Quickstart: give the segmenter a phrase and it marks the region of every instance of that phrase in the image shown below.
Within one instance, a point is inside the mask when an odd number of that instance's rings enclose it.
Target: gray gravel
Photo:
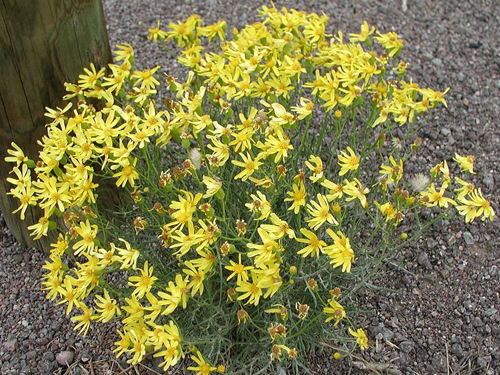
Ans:
[[[357,317],[367,327],[374,347],[362,355],[378,369],[392,374],[500,374],[500,298],[499,294],[500,264],[499,219],[491,223],[477,223],[465,229],[460,221],[440,222],[433,227],[427,237],[411,248],[404,249],[388,270],[374,285],[394,290],[366,290],[358,296],[360,306],[373,312]],[[422,132],[423,149],[411,162],[414,166],[434,164],[444,158],[451,158],[455,150],[477,155],[477,183],[483,185],[483,191],[493,202],[499,215],[499,195],[494,193],[500,183],[500,103],[500,6],[498,0],[407,0],[408,11],[403,11],[403,1],[327,0],[321,1],[276,1],[276,5],[326,13],[330,19],[330,29],[355,33],[364,19],[384,31],[396,31],[405,39],[404,59],[410,63],[409,72],[415,81],[442,90],[449,86],[448,109],[441,108],[432,113],[429,127]],[[17,245],[4,227],[0,225],[0,374],[36,374],[65,373],[68,368],[57,360],[65,350],[75,353],[69,374],[85,374],[92,366],[96,374],[112,373],[120,368],[113,362],[109,344],[114,341],[114,328],[109,326],[92,327],[87,338],[78,337],[72,330],[72,324],[64,315],[64,309],[46,300],[40,289],[40,269],[45,256]],[[240,27],[255,20],[255,10],[267,1],[188,1],[104,0],[111,45],[128,41],[136,47],[138,66],[143,67],[161,63],[175,76],[182,70],[159,46],[146,40],[146,30],[159,20],[165,24],[196,12],[209,23],[225,18],[229,27]],[[330,352],[315,356],[313,364],[315,374],[350,373],[366,373],[358,362],[333,361]],[[138,367],[138,373],[149,373],[142,367]]]

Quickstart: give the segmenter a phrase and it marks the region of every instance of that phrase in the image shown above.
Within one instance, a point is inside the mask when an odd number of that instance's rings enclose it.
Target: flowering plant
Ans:
[[[175,365],[190,351],[193,364],[188,369],[202,375],[229,369],[232,373],[266,371],[274,360],[285,361],[295,372],[305,366],[302,360],[314,347],[336,347],[335,359],[369,347],[369,341],[363,329],[354,326],[355,309],[347,307],[352,296],[380,271],[381,266],[402,247],[415,241],[431,224],[458,211],[468,224],[477,218],[493,220],[494,211],[478,187],[450,172],[473,174],[473,157],[455,154],[451,168],[446,160],[409,179],[403,167],[419,149],[418,131],[425,125],[424,113],[439,105],[446,105],[444,94],[404,79],[408,64],[397,60],[404,42],[393,32],[384,34],[364,23],[359,34],[327,34],[327,16],[265,6],[259,11],[264,20],[232,32],[232,40],[226,40],[226,22],[205,26],[197,15],[169,25],[165,32],[158,26],[149,30],[149,39],[165,44],[175,42],[181,49],[178,60],[188,71],[186,80],[178,80],[157,67],[142,71],[134,69],[134,49],[126,43],[117,47],[115,63],[98,71],[93,64],[81,74],[77,84],[66,83],[68,104],[62,109],[46,109],[50,121],[36,165],[14,144],[7,161],[14,163],[11,193],[19,199],[22,219],[29,204],[39,206],[45,214],[30,228],[35,240],[55,229],[58,233],[45,266],[44,285],[50,299],[63,303],[79,331],[85,335],[93,322],[121,321],[115,355],[127,355],[130,363],[139,363],[149,351],[162,358],[165,369]],[[123,204],[110,214],[96,203],[99,182],[112,179],[120,190]]]

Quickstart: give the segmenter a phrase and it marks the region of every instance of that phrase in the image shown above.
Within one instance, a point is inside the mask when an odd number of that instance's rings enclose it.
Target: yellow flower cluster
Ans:
[[[66,305],[66,310],[77,323],[75,328],[86,334],[92,322],[119,319],[122,324],[115,350],[116,355],[128,354],[130,363],[139,363],[150,350],[162,359],[165,370],[179,362],[188,348],[196,365],[187,369],[203,375],[225,371],[225,365],[213,366],[198,349],[210,341],[198,340],[190,333],[214,328],[213,337],[221,337],[218,353],[230,352],[230,339],[253,337],[262,346],[261,334],[270,336],[267,349],[272,359],[296,359],[303,344],[298,342],[312,324],[323,326],[333,320],[336,327],[347,320],[339,287],[353,286],[343,279],[360,257],[366,259],[369,242],[361,242],[358,233],[372,226],[391,234],[407,213],[426,206],[455,207],[468,223],[478,217],[493,219],[494,211],[479,189],[457,177],[453,198],[445,195],[452,181],[446,161],[431,169],[431,176],[413,197],[407,189],[403,166],[409,155],[384,148],[384,140],[395,126],[412,125],[418,115],[444,102],[444,94],[403,79],[407,64],[394,62],[404,44],[393,31],[385,35],[364,23],[359,34],[326,34],[327,16],[265,6],[260,11],[263,20],[232,32],[232,39],[226,39],[226,22],[205,26],[196,14],[163,30],[159,24],[149,30],[148,40],[164,42],[173,41],[182,49],[177,60],[190,70],[184,83],[167,74],[160,78],[161,66],[142,71],[134,69],[134,50],[128,43],[117,47],[115,63],[99,70],[92,64],[79,77],[78,84],[66,83],[68,105],[63,108],[47,109],[47,134],[41,141],[40,159],[35,165],[15,144],[5,160],[14,163],[10,194],[19,198],[21,219],[30,205],[38,205],[45,213],[30,229],[35,240],[48,234],[49,229],[60,229],[45,266],[44,285],[48,297]],[[111,220],[102,215],[96,203],[101,178],[112,178],[127,200],[125,211]],[[361,349],[368,348],[368,340],[362,328],[349,331]],[[462,171],[473,173],[473,157],[454,156]],[[213,319],[224,317],[223,325],[197,315],[212,308],[217,309]],[[382,159],[375,170],[366,162],[369,156]],[[161,87],[170,92],[166,100],[155,101]],[[250,323],[252,330],[237,333],[238,325]],[[230,364],[230,358],[211,356],[213,360]],[[415,141],[410,154],[419,147]]]

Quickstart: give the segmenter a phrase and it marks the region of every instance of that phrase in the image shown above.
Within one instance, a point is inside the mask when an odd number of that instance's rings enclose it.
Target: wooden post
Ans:
[[[45,107],[63,107],[64,82],[76,82],[83,68],[92,62],[98,66],[103,66],[112,61],[101,0],[0,0],[0,207],[9,229],[20,243],[47,251],[49,242],[45,237],[38,241],[32,241],[27,227],[38,220],[42,214],[35,209],[27,210],[26,221],[21,221],[18,214],[10,213],[19,206],[18,200],[6,194],[12,186],[5,181],[12,166],[4,161],[7,150],[12,142],[17,143],[31,159],[37,161],[39,148],[37,142],[45,132]]]

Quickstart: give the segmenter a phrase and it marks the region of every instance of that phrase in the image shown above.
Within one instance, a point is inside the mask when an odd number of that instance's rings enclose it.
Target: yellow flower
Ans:
[[[257,274],[251,271],[252,278],[252,282],[242,281],[239,283],[237,283],[236,291],[242,293],[237,299],[239,300],[243,300],[248,298],[248,301],[244,304],[254,304],[256,307],[259,303],[260,299],[262,295],[262,289],[259,283],[260,279]]]
[[[28,229],[32,231],[30,235],[32,236],[35,241],[43,236],[46,236],[49,228],[49,221],[47,217],[46,216],[42,216],[38,221],[37,223],[30,226],[28,226]]]
[[[11,163],[16,163],[16,166],[19,166],[20,164],[28,161],[28,157],[25,156],[23,151],[22,150],[18,145],[13,142],[12,141],[11,145],[13,149],[8,149],[7,151],[8,155],[12,155],[11,156],[7,156],[4,160]]]
[[[457,192],[458,192],[458,199],[463,198],[467,195],[471,193],[475,188],[474,184],[471,183],[463,180],[457,177],[455,177],[455,181],[459,183],[461,187],[453,190]]]
[[[74,305],[78,303],[76,290],[72,287],[76,284],[76,280],[70,276],[65,276],[63,284],[61,290],[61,296],[64,298],[56,304],[60,304],[67,303],[66,315],[69,315],[73,309]]]
[[[194,196],[191,192],[183,191],[185,198],[178,194],[178,201],[172,201],[169,206],[170,210],[170,216],[175,220],[167,225],[169,226],[182,229],[187,222],[191,221],[192,217],[196,210],[197,205],[203,195],[199,193]]]
[[[271,106],[274,112],[275,116],[272,117],[270,123],[271,126],[280,126],[295,122],[295,118],[292,113],[287,112],[284,106],[278,103],[274,103],[270,105]],[[269,105],[270,104],[268,104],[266,103],[268,107]]]
[[[86,89],[95,87],[97,83],[99,78],[103,76],[105,73],[105,68],[101,68],[98,73],[97,71],[94,64],[92,62],[90,65],[90,69],[86,68],[84,68],[84,72],[87,74],[80,74],[78,83],[79,85],[82,89]]]
[[[121,238],[118,239],[125,244],[125,248],[120,248],[116,247],[112,242],[110,245],[114,253],[115,249],[118,253],[119,258],[118,259],[119,262],[122,263],[120,269],[125,269],[129,268],[136,269],[137,262],[140,252],[131,248],[130,244],[125,240]]]
[[[344,93],[345,95],[341,97],[338,101],[346,107],[347,107],[351,106],[353,102],[356,98],[360,97],[363,91],[363,89],[359,87],[354,85],[346,89],[340,88],[339,91]]]
[[[41,201],[38,205],[44,209],[49,217],[57,206],[60,212],[65,212],[65,204],[71,203],[71,198],[69,190],[69,183],[59,181],[54,177],[48,177],[45,175],[39,175],[40,180],[33,183],[38,189],[38,197]]]
[[[176,274],[175,283],[170,280],[166,289],[167,293],[161,291],[157,293],[161,300],[157,300],[151,293],[147,293],[147,297],[150,302],[153,301],[154,305],[159,307],[166,306],[161,313],[163,315],[168,315],[174,312],[181,302],[184,309],[186,308],[189,295],[189,277],[187,276],[183,278],[182,274]],[[151,314],[148,314],[147,318],[152,320],[153,322],[160,311],[155,308]]]
[[[97,320],[105,323],[109,321],[115,317],[115,315],[120,315],[121,313],[119,308],[115,299],[112,299],[109,295],[108,291],[104,288],[104,296],[96,295],[95,306],[96,304],[96,311],[100,314]]]
[[[324,307],[323,312],[325,314],[329,315],[325,321],[326,322],[328,322],[332,320],[336,320],[335,321],[334,325],[336,326],[345,316],[346,318],[346,313],[342,305],[334,299],[329,299],[328,302],[328,306]]]
[[[8,194],[13,196],[20,200],[20,206],[16,210],[12,211],[13,214],[20,211],[20,219],[23,220],[25,219],[25,213],[29,205],[36,205],[37,199],[35,196],[35,189],[29,185],[15,189],[11,189]]]
[[[298,59],[285,55],[284,58],[280,67],[281,72],[290,77],[298,76],[297,77],[297,78],[300,82],[300,77],[302,73],[307,73],[306,69],[304,68]]]
[[[338,156],[339,161],[339,165],[341,169],[339,173],[339,177],[344,175],[348,172],[357,170],[359,166],[359,159],[352,149],[349,146],[347,149],[348,153],[344,152],[346,151],[341,151],[341,152]]]
[[[154,357],[163,357],[163,361],[159,365],[161,368],[162,366],[164,371],[166,371],[171,367],[176,365],[182,357],[183,355],[181,347],[178,342],[174,341],[167,341],[164,345],[165,350],[159,352],[154,354]]]
[[[289,198],[285,198],[285,201],[289,201],[293,202],[291,206],[287,209],[290,210],[294,210],[294,214],[298,214],[302,206],[305,206],[306,202],[306,192],[304,184],[302,182],[298,183],[300,184],[294,183],[292,187],[293,191],[288,191],[287,194],[291,197]]]
[[[149,292],[157,279],[157,277],[153,276],[153,267],[148,265],[148,260],[144,264],[143,269],[140,270],[141,274],[140,276],[130,276],[128,280],[128,285],[129,285],[135,288],[132,294],[138,296],[136,297],[141,298]]]
[[[286,234],[290,238],[295,238],[295,232],[291,229],[289,224],[285,221],[280,219],[275,213],[271,213],[270,218],[271,224],[261,224],[262,229],[277,237],[275,239],[282,239]]]
[[[196,372],[196,375],[208,375],[214,371],[218,370],[217,369],[208,363],[206,361],[203,357],[199,351],[198,352],[197,350],[196,355],[192,355],[191,358],[197,365],[198,366],[192,366],[188,367],[188,370],[195,372]]]
[[[314,173],[309,177],[313,182],[317,182],[323,178],[323,163],[320,157],[312,155],[310,155],[309,160],[305,162],[306,166]]]
[[[331,258],[330,264],[335,268],[342,266],[342,272],[350,272],[351,266],[355,256],[350,244],[349,238],[347,238],[340,230],[336,233],[330,229],[325,230],[329,236],[334,240],[334,243],[325,247],[324,247],[323,251]]]
[[[481,220],[483,221],[488,218],[491,222],[494,219],[495,213],[489,201],[484,198],[480,188],[473,191],[470,195],[470,199],[473,205],[478,206],[477,216],[483,215]]]
[[[256,191],[257,195],[251,193],[250,197],[254,200],[250,203],[246,203],[245,205],[249,210],[257,215],[261,215],[256,218],[256,220],[263,220],[268,218],[271,213],[271,205],[264,194],[260,191]]]
[[[326,195],[327,198],[329,202],[342,197],[344,193],[344,187],[341,183],[337,184],[329,180],[326,179],[321,182],[322,186],[328,189],[329,189],[329,194]]]
[[[271,314],[279,314],[282,320],[284,321],[287,319],[288,315],[288,310],[284,305],[280,304],[274,304],[271,309],[266,309],[265,312]]]
[[[168,28],[171,30],[167,32],[169,39],[174,39],[180,47],[187,46],[191,45],[193,39],[194,33],[200,22],[199,16],[195,14],[188,17],[185,22],[178,21],[169,23]]]
[[[391,220],[391,219],[395,218],[397,211],[390,202],[387,202],[381,205],[376,201],[374,201],[375,204],[379,209],[382,214],[386,216],[386,222]]]
[[[233,132],[232,135],[235,139],[229,143],[230,146],[234,146],[234,151],[237,152],[244,151],[247,149],[251,149],[254,142],[253,138],[252,138],[255,133],[252,128],[245,128],[238,132]]]
[[[390,165],[382,165],[379,173],[383,175],[383,176],[387,176],[387,183],[394,182],[399,182],[403,175],[403,160],[400,159],[397,163],[392,155],[389,158]]]
[[[204,291],[204,285],[205,273],[200,269],[195,267],[192,262],[188,261],[183,264],[187,267],[181,271],[191,278],[191,280],[187,287],[191,290],[191,295],[194,296],[198,293],[202,295]]]
[[[140,362],[144,357],[146,353],[146,347],[145,342],[147,338],[144,334],[139,333],[139,331],[134,329],[130,329],[130,337],[132,346],[129,351],[129,353],[133,354],[132,358],[128,359],[126,363],[136,364]]]
[[[200,256],[199,258],[194,259],[191,261],[194,266],[198,268],[201,272],[208,273],[217,259],[215,255],[210,250],[206,249],[200,249],[200,247],[198,247],[197,252]],[[199,223],[202,223],[201,219]]]
[[[134,295],[129,298],[125,298],[126,305],[122,306],[122,309],[128,314],[127,318],[123,319],[123,323],[128,324],[136,322],[141,321],[144,315],[144,308]]]
[[[26,164],[22,164],[21,170],[18,166],[14,167],[10,173],[14,173],[17,178],[7,177],[5,180],[16,187],[12,190],[20,190],[24,187],[30,187],[32,184],[31,175],[31,171]],[[44,187],[43,183],[42,185],[38,185],[42,188],[42,193],[46,193]],[[43,178],[47,179],[47,176],[43,175]]]
[[[275,252],[276,252],[281,248],[276,240],[277,238],[269,233],[260,226],[257,231],[261,239],[262,244],[247,243],[247,247],[255,250],[251,251],[246,255],[249,257],[256,257],[254,262],[257,267],[260,267],[271,260],[275,256]]]
[[[74,254],[77,255],[84,251],[89,253],[93,251],[96,245],[94,241],[96,237],[98,229],[97,225],[91,225],[87,219],[85,222],[81,221],[80,225],[75,228],[76,233],[80,236],[81,240],[77,242],[73,245]]]
[[[274,184],[270,177],[266,177],[259,179],[252,177],[249,178],[256,186],[261,187],[267,189],[268,189],[274,186]]]
[[[456,205],[456,202],[452,199],[444,196],[446,190],[448,186],[447,183],[443,183],[439,191],[436,190],[433,182],[427,190],[420,193],[423,199],[423,204],[428,207],[431,207],[439,205],[439,207],[448,208],[449,204]]]
[[[248,275],[247,271],[255,268],[252,266],[246,266],[241,263],[241,254],[238,254],[238,263],[234,262],[235,261],[230,260],[230,264],[229,266],[225,266],[224,268],[232,272],[229,277],[228,275],[227,282],[235,276],[237,276],[237,283],[239,284],[243,281],[248,281]]]
[[[206,146],[213,151],[213,154],[207,155],[209,161],[211,165],[220,166],[224,165],[228,159],[230,154],[230,150],[229,146],[225,144],[220,141],[215,137],[211,136],[206,137],[211,140],[212,143]]]
[[[322,41],[327,35],[325,31],[326,23],[328,19],[325,15],[324,17],[308,20],[310,21],[306,23],[305,22],[303,32],[308,39],[310,43],[318,43]]]
[[[117,332],[121,339],[113,343],[117,347],[112,351],[115,352],[116,357],[119,358],[123,353],[128,352],[129,352],[129,349],[131,341],[129,337],[129,332],[126,332],[122,333],[121,331],[117,330]]]
[[[59,233],[57,241],[51,244],[50,254],[53,255],[60,257],[67,250],[69,246],[69,240],[67,235],[63,235]]]
[[[316,235],[316,234],[304,228],[301,228],[300,231],[306,238],[305,239],[301,238],[297,238],[296,241],[307,244],[309,245],[296,252],[304,258],[308,256],[315,257],[313,256],[319,257],[320,251],[323,251],[323,246],[328,245],[324,241],[320,240]]]
[[[369,37],[369,35],[373,34],[375,31],[375,27],[370,27],[367,22],[366,20],[365,20],[362,25],[360,34],[356,34],[352,33],[351,32],[349,40],[351,43],[360,42],[366,42]]]
[[[124,187],[128,183],[131,187],[135,187],[135,180],[139,177],[139,173],[136,171],[135,167],[138,159],[134,158],[132,163],[130,163],[129,159],[124,159],[123,163],[111,165],[111,170],[115,170],[121,167],[121,171],[115,173],[112,177],[118,178],[115,184],[119,187]]]
[[[179,259],[189,252],[192,247],[200,242],[201,238],[201,231],[197,231],[195,230],[193,221],[189,220],[187,224],[188,233],[185,235],[181,229],[175,231],[170,240],[174,243],[169,247],[173,249],[180,248],[175,252],[171,254],[179,258]]]
[[[361,183],[356,177],[353,181],[349,181],[345,180],[343,190],[345,194],[349,196],[346,200],[351,201],[356,199],[360,199],[359,200],[363,208],[366,208],[368,203],[367,204],[366,194],[370,193],[368,188],[364,188]]]
[[[128,43],[124,43],[116,46],[117,49],[113,52],[115,55],[115,60],[119,61],[124,60],[128,61],[130,57],[134,57],[134,51],[132,46]]]
[[[403,45],[403,40],[399,39],[397,34],[395,32],[391,32],[384,34],[377,32],[379,36],[375,37],[375,40],[388,50],[390,58],[394,56],[402,49]]]
[[[220,41],[224,41],[225,39],[225,31],[227,27],[226,22],[224,21],[219,21],[217,23],[203,27],[198,28],[198,34],[201,36],[208,37],[209,41],[212,41],[213,37],[218,37]]]
[[[363,329],[360,328],[355,331],[350,328],[348,330],[350,334],[356,338],[356,342],[360,347],[361,350],[364,350],[368,348],[368,339]]]
[[[293,106],[291,107],[292,111],[293,111],[298,114],[298,120],[302,120],[312,114],[314,106],[314,103],[309,99],[302,97],[300,99],[300,106]]]
[[[290,144],[290,140],[285,136],[283,132],[278,132],[277,137],[270,135],[266,141],[265,145],[268,147],[265,153],[269,155],[276,154],[274,159],[274,163],[279,163],[281,159],[285,160],[288,156],[288,150],[292,150],[293,146]]]
[[[308,213],[313,217],[306,220],[308,224],[312,229],[316,230],[322,226],[326,222],[333,224],[338,225],[337,221],[331,213],[330,210],[329,204],[325,196],[318,193],[317,198],[318,202],[312,201],[307,205],[307,209]]]
[[[453,160],[454,160],[459,164],[461,169],[472,174],[476,174],[473,170],[474,158],[474,156],[470,155],[465,156],[461,156],[457,153],[455,151],[455,156]]]
[[[479,216],[478,213],[477,206],[473,204],[473,202],[465,198],[465,196],[459,196],[458,199],[458,203],[460,204],[457,204],[456,208],[460,215],[464,216],[465,218],[465,222],[467,223],[472,222],[475,218]]]
[[[157,21],[157,23],[155,27],[151,28],[148,29],[148,33],[147,38],[149,40],[157,41],[159,39],[157,38],[164,39],[167,37],[167,33],[166,32],[161,30],[160,27],[160,21]]]
[[[153,89],[161,83],[154,77],[154,73],[161,67],[157,66],[152,69],[143,71],[134,71],[130,78],[135,78],[134,86],[136,86],[140,83],[140,89],[155,90]]]
[[[446,88],[444,92],[435,91],[431,89],[419,89],[419,92],[422,94],[423,100],[427,100],[431,102],[433,104],[438,103],[442,103],[446,108],[447,106],[446,100],[442,97],[450,90],[449,86],[448,88]]]
[[[64,294],[64,289],[62,285],[62,281],[63,275],[62,271],[56,270],[48,273],[43,276],[44,281],[42,282],[43,290],[48,291],[46,298],[52,300],[59,296]],[[47,263],[43,268],[49,269],[45,266],[49,266]],[[58,264],[61,265],[61,263]]]
[[[203,176],[202,182],[204,183],[207,188],[206,192],[203,196],[203,198],[208,198],[216,194],[222,187],[222,182],[218,180],[216,180],[208,176]]]
[[[77,293],[79,297],[81,296],[86,297],[93,289],[99,281],[100,275],[100,271],[102,271],[102,266],[99,265],[99,260],[97,257],[86,254],[88,253],[83,253],[83,255],[87,260],[87,262],[81,263],[78,264],[78,278],[76,284],[78,289]]]
[[[82,314],[71,318],[71,321],[78,322],[74,329],[75,330],[79,330],[79,334],[86,336],[92,320],[97,320],[98,316],[93,314],[93,309],[89,308],[82,302],[78,302],[77,305],[80,310],[82,310]]]
[[[234,177],[234,179],[242,179],[242,181],[246,181],[254,172],[258,170],[263,163],[259,161],[260,157],[258,156],[254,159],[248,154],[242,154],[240,155],[243,160],[243,162],[235,160],[232,160],[232,164],[244,168],[241,172]]]
[[[193,126],[193,134],[196,136],[204,130],[204,129],[211,128],[214,122],[212,120],[209,114],[201,116],[195,113],[194,115],[196,120],[192,120],[191,123]]]

